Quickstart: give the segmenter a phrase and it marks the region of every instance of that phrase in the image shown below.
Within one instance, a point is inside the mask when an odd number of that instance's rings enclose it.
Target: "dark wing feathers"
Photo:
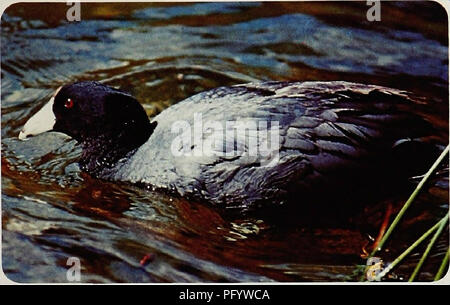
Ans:
[[[283,198],[283,194],[314,192],[325,187],[331,191],[333,184],[337,190],[344,183],[348,183],[373,174],[375,178],[380,170],[389,168],[391,149],[400,138],[417,138],[430,133],[431,125],[419,116],[402,110],[414,108],[414,102],[403,92],[375,86],[364,86],[338,82],[318,85],[314,83],[314,88],[309,88],[305,83],[291,87],[281,86],[277,83],[264,86],[265,90],[273,90],[274,94],[266,94],[266,98],[258,101],[270,115],[265,112],[262,117],[266,119],[280,119],[280,162],[272,168],[258,168],[258,162],[234,171],[232,176],[227,178],[227,183],[220,186],[229,196],[239,193],[239,185],[248,184],[254,193],[249,195],[251,202],[257,198]],[[221,196],[222,201],[234,201],[229,198]],[[246,198],[241,198],[243,206]],[[247,88],[253,85],[240,86]],[[255,118],[260,117],[255,112]]]

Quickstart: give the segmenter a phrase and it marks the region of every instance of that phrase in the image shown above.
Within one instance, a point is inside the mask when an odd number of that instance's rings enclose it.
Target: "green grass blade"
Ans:
[[[419,272],[430,251],[437,239],[439,237],[446,225],[448,220],[448,217],[446,217],[445,221],[441,223],[441,224],[432,238],[422,256],[419,262],[416,266],[408,281],[410,282],[414,281],[415,278]]]
[[[378,281],[394,268],[411,252],[422,242],[430,235],[439,228],[442,223],[447,221],[447,220],[449,216],[448,214],[438,222],[431,228],[426,232],[417,240],[406,250],[401,254],[389,265],[381,272],[378,274],[375,280]]]
[[[407,201],[399,212],[394,220],[377,246],[372,252],[369,257],[372,257],[376,252],[381,250],[395,228],[403,216],[406,211],[417,196],[429,178],[439,165],[448,153],[450,148],[450,145],[445,148],[445,149],[431,167],[427,172],[415,189],[413,193],[412,193]]]
[[[437,281],[441,279],[445,270],[445,266],[446,267],[449,260],[450,252],[450,247],[447,251],[446,255],[445,255],[443,260],[440,266],[438,271],[435,276],[434,281]]]

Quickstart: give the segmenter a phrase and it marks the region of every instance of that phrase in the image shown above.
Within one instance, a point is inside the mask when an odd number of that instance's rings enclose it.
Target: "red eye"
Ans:
[[[73,107],[74,103],[74,101],[70,98],[68,98],[65,103],[65,105],[64,103],[65,108],[69,108],[69,109]]]

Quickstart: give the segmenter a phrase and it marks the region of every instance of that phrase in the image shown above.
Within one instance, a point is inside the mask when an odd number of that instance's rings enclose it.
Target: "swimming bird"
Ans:
[[[27,121],[19,135],[22,140],[47,131],[62,132],[79,142],[82,148],[79,164],[81,170],[95,177],[112,181],[121,181],[170,192],[184,197],[206,202],[218,207],[241,211],[250,211],[269,207],[276,208],[283,205],[300,206],[317,205],[321,202],[328,202],[328,206],[355,197],[397,187],[411,175],[422,174],[431,163],[438,150],[436,145],[424,140],[434,133],[432,124],[415,110],[421,101],[408,92],[380,86],[339,81],[321,82],[273,82],[252,83],[214,89],[195,95],[169,107],[150,120],[140,103],[128,93],[94,81],[82,81],[60,87],[47,104]]]

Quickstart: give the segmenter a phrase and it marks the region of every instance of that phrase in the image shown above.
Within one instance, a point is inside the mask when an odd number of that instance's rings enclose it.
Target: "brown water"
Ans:
[[[448,138],[448,50],[446,15],[443,8],[432,2],[402,2],[382,3],[382,22],[368,22],[366,18],[366,1],[358,3],[186,3],[82,4],[82,22],[66,22],[67,4],[17,4],[8,8],[2,18],[1,48],[2,222],[2,254],[3,270],[10,279],[21,282],[66,282],[67,261],[68,257],[79,257],[83,282],[198,282],[341,281],[358,279],[363,249],[377,233],[388,201],[397,208],[409,196],[405,193],[370,205],[356,220],[338,226],[314,228],[298,226],[280,227],[265,220],[245,217],[228,219],[220,212],[206,206],[127,185],[96,180],[80,172],[76,163],[80,150],[74,141],[55,133],[47,133],[23,142],[16,138],[25,121],[42,106],[57,87],[75,80],[98,80],[131,92],[142,102],[150,116],[187,97],[210,88],[258,80],[345,80],[384,85],[408,90],[428,98],[427,114],[436,126],[443,146]],[[448,179],[440,178],[417,201],[382,256],[388,262],[448,210]],[[448,235],[443,235],[418,279],[430,280],[448,246]],[[421,254],[417,251],[395,272],[398,280],[407,278]],[[143,267],[139,261],[149,253],[154,259]]]

